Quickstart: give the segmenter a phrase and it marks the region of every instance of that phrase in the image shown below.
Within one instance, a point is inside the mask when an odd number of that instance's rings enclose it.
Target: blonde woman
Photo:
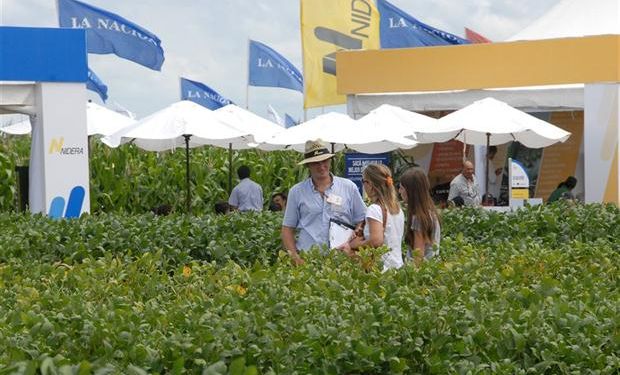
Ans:
[[[384,271],[391,268],[399,268],[403,265],[402,250],[402,243],[404,227],[404,215],[399,204],[391,173],[387,166],[380,164],[370,164],[364,169],[362,177],[364,189],[372,203],[367,209],[364,230],[364,237],[356,236],[340,248],[349,256],[355,256],[355,249],[363,246],[378,247],[385,245],[391,250],[383,256]]]
[[[404,172],[400,179],[399,193],[402,199],[407,205],[407,215],[405,236],[405,240],[411,250],[411,255],[416,265],[420,265],[423,260],[432,258],[439,253],[439,248],[441,232],[439,217],[430,193],[430,185],[427,177],[423,170],[416,168],[410,168]]]

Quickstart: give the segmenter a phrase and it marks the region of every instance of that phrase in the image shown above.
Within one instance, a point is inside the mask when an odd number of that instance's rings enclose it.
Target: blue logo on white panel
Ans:
[[[52,199],[48,213],[48,216],[52,218],[78,218],[80,215],[85,195],[85,189],[81,186],[76,186],[71,190],[66,206],[65,203],[65,198],[61,196],[58,196]]]

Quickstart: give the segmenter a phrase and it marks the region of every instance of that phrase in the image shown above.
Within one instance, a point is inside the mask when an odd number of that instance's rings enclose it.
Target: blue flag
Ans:
[[[115,14],[93,6],[74,0],[58,0],[59,20],[60,27],[79,29],[86,29],[87,41],[87,52],[98,54],[108,54],[113,53],[118,56],[135,62],[151,69],[159,71],[164,61],[164,54],[159,38],[147,30]]]
[[[465,39],[432,27],[421,22],[385,0],[377,0],[377,5],[380,15],[380,32],[381,48],[401,48],[431,46],[444,45],[470,44],[470,42]]]
[[[303,82],[302,73],[285,58],[277,52],[264,44],[251,40],[249,50],[249,86],[278,87],[292,89],[303,93]]]
[[[289,128],[298,125],[298,122],[292,118],[289,114],[286,113],[285,116],[285,128]]]
[[[215,91],[206,85],[202,83],[181,78],[181,100],[190,100],[207,108],[213,110],[223,107],[229,104],[234,104],[232,101],[223,97]]]
[[[108,88],[90,68],[88,70],[88,79],[86,83],[86,88],[97,93],[101,98],[104,103],[107,100],[108,96],[107,94]]]

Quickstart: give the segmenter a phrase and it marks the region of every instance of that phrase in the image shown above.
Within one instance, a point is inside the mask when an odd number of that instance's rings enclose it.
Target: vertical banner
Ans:
[[[577,170],[578,161],[583,138],[583,111],[569,112],[555,112],[551,113],[547,121],[571,133],[571,135],[566,142],[554,144],[543,149],[542,160],[536,184],[535,197],[540,198],[546,201],[549,196],[556,188],[559,183],[564,181],[569,176],[576,176],[580,175]],[[581,194],[576,190],[576,195]]]
[[[620,124],[620,84],[586,84],[584,92],[585,119],[584,123],[585,191],[585,199],[586,203],[597,202],[613,202],[620,205],[618,149],[620,145],[619,140],[620,134],[619,130]]]
[[[356,184],[361,194],[363,194],[362,173],[364,168],[369,164],[380,164],[389,165],[390,159],[390,153],[376,154],[350,153],[345,153],[345,178],[349,179]]]
[[[305,85],[304,108],[308,108],[346,103],[346,96],[337,94],[336,65],[336,52],[340,50],[373,49],[378,49],[380,44],[379,30],[380,24],[379,14],[372,0],[301,0],[301,28]]]

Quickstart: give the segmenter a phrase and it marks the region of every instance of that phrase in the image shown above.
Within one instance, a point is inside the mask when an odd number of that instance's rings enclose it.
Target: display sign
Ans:
[[[390,159],[390,153],[376,154],[350,153],[345,153],[345,177],[353,181],[357,186],[361,194],[363,194],[362,173],[366,165],[371,164],[380,164],[389,165]]]
[[[509,180],[510,192],[510,199],[529,199],[529,189],[530,181],[525,169],[522,164],[515,160],[509,158],[510,172]]]

